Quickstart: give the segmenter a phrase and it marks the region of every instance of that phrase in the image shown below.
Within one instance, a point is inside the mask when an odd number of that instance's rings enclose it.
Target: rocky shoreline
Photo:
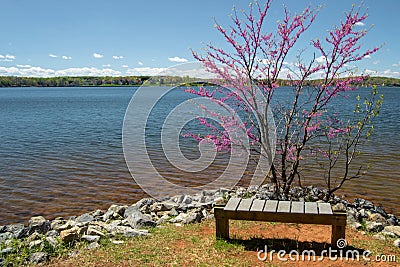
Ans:
[[[47,252],[49,248],[53,250],[59,246],[84,242],[87,249],[99,248],[101,239],[107,239],[111,242],[117,244],[123,243],[123,239],[133,237],[149,235],[149,228],[168,223],[172,223],[180,226],[184,224],[198,223],[203,220],[213,218],[213,206],[226,203],[230,197],[236,197],[266,199],[276,199],[274,185],[267,184],[260,187],[251,187],[247,188],[239,187],[228,189],[207,190],[193,195],[179,195],[158,200],[145,198],[132,205],[111,205],[108,210],[97,210],[68,218],[59,217],[52,220],[48,220],[41,216],[32,217],[27,224],[13,224],[0,226],[0,266],[7,266],[14,265],[7,260],[8,255],[15,254],[23,247],[29,248],[30,253],[21,260],[26,264],[35,264],[47,261],[51,255]],[[347,212],[347,222],[349,226],[359,230],[374,233],[374,237],[381,239],[393,238],[395,246],[400,247],[400,219],[394,215],[386,213],[382,207],[376,206],[371,202],[357,197],[352,203],[335,195],[330,202],[334,210]],[[295,187],[290,190],[289,200],[298,201],[322,201],[326,195],[326,191],[316,187],[310,186],[305,188]]]

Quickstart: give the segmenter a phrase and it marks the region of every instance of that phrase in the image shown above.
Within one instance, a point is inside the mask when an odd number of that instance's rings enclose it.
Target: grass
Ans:
[[[232,239],[228,241],[215,239],[215,224],[213,220],[208,220],[198,224],[179,226],[170,224],[150,229],[151,235],[142,237],[130,238],[116,237],[111,240],[107,238],[100,239],[100,248],[88,250],[86,242],[78,242],[69,246],[61,245],[54,248],[44,241],[40,247],[32,248],[27,247],[23,242],[14,240],[9,246],[15,247],[16,251],[5,256],[6,261],[12,261],[16,267],[24,264],[30,253],[43,250],[52,256],[51,261],[46,264],[53,266],[294,266],[309,266],[310,262],[279,261],[275,252],[273,260],[260,261],[257,257],[257,252],[267,246],[269,250],[302,251],[311,248],[319,253],[329,247],[330,233],[330,226],[270,223],[264,222],[231,221],[230,226]],[[373,255],[389,254],[396,255],[397,262],[391,263],[384,262],[377,266],[393,266],[400,264],[400,249],[393,247],[393,238],[384,241],[373,238],[371,234],[363,234],[357,230],[347,229],[346,234],[346,239],[351,247],[360,251],[370,250]],[[314,262],[311,266],[376,266],[376,263],[362,261],[358,262],[335,262],[325,259],[322,263]],[[114,239],[125,241],[121,244],[113,244]],[[79,249],[79,254],[73,256],[68,254]]]
[[[293,261],[280,262],[275,254],[272,262],[258,260],[256,253],[267,245],[268,249],[292,251],[290,250],[302,251],[308,249],[313,249],[319,253],[324,249],[328,249],[329,245],[326,241],[330,239],[330,226],[287,224],[258,222],[234,221],[230,223],[232,240],[215,240],[215,225],[212,219],[199,224],[186,225],[181,227],[170,224],[152,229],[151,236],[128,239],[122,244],[116,245],[106,240],[99,249],[91,250],[83,249],[78,256],[69,258],[61,257],[52,260],[50,264],[56,266],[293,266]],[[365,235],[355,230],[347,229],[347,239],[351,247],[360,251],[368,249],[372,251],[372,255],[391,254],[396,255],[397,262],[391,263],[384,262],[377,266],[395,266],[400,263],[400,249],[394,247],[392,239],[385,241],[378,240],[369,235]],[[314,262],[314,266],[376,266],[368,262],[363,261],[357,262],[335,262],[324,259],[323,263]],[[309,266],[310,262],[296,262],[296,266]]]

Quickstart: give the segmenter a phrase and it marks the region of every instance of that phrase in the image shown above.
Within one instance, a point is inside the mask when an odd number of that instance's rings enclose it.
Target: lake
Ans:
[[[66,217],[97,209],[104,209],[115,203],[131,204],[146,195],[131,177],[124,159],[122,144],[122,128],[125,112],[131,98],[137,89],[132,87],[87,87],[85,88],[0,88],[0,225],[17,222],[26,222],[32,215],[42,215],[48,218],[59,216]],[[400,200],[399,172],[400,154],[400,118],[400,88],[384,88],[379,88],[379,92],[384,94],[384,102],[380,115],[375,124],[375,131],[371,141],[367,145],[363,155],[372,165],[367,174],[360,180],[349,182],[338,194],[344,194],[347,198],[362,197],[381,205],[389,212],[399,215],[398,204]],[[176,173],[165,173],[177,182],[182,184],[189,178]],[[306,184],[319,184],[321,180],[309,169],[310,178],[307,178]],[[187,99],[188,93],[176,92],[170,96],[174,101]],[[163,119],[166,113],[161,110],[153,114],[153,119]],[[205,180],[221,170],[215,170],[201,174]],[[168,193],[167,188],[159,188],[163,192]],[[149,93],[157,88],[148,87]],[[162,169],[164,163],[160,160],[159,165]],[[164,104],[168,105],[168,97]]]

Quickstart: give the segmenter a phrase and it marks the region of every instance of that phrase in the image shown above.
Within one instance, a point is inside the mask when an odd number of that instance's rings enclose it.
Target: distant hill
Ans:
[[[148,76],[135,76],[113,77],[94,77],[90,76],[74,77],[53,77],[49,78],[27,77],[4,76],[0,76],[0,87],[73,87],[96,86],[141,86],[147,81],[146,85],[188,85],[192,86],[205,85],[209,84],[209,81],[203,79],[191,78],[187,76],[183,77],[171,76],[158,76],[154,77]],[[369,86],[373,85],[382,86],[400,87],[400,79],[384,77],[370,77],[359,85],[364,86]],[[309,80],[306,85],[312,86],[317,83],[319,80]],[[279,80],[279,85],[287,85],[289,81],[285,80]],[[197,81],[202,80],[201,83]]]

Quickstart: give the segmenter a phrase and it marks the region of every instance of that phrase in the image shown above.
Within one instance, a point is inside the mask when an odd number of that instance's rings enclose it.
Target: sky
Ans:
[[[177,64],[194,61],[191,49],[200,53],[208,42],[226,49],[223,38],[214,27],[215,20],[223,26],[229,26],[233,5],[237,10],[248,9],[249,0],[205,0],[199,1],[179,0],[149,0],[143,1],[121,0],[1,0],[0,31],[0,76],[30,76],[41,77],[90,75],[99,76],[153,75]],[[375,76],[400,77],[400,26],[398,15],[400,8],[400,0],[364,0],[363,2],[369,16],[362,27],[369,30],[361,45],[363,49],[381,47],[379,51],[357,64],[357,71]],[[345,14],[354,4],[358,6],[362,1],[336,0],[308,0],[304,1],[292,0],[275,0],[270,11],[267,29],[275,29],[277,20],[282,18],[283,2],[292,13],[299,12],[309,5],[313,7],[322,6],[316,20],[307,33],[300,39],[298,49],[304,48],[311,49],[310,40],[324,37],[330,29],[344,19]],[[294,54],[288,60],[294,60]]]

